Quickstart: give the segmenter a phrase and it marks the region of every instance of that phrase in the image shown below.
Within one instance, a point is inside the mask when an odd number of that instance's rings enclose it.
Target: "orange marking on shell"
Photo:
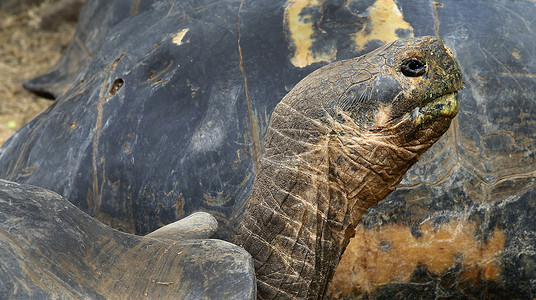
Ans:
[[[477,283],[484,279],[497,280],[502,271],[502,267],[499,259],[505,245],[505,233],[497,227],[485,243],[477,238],[477,224],[463,220],[453,220],[449,223],[443,224],[438,228],[434,228],[429,222],[419,226],[420,236],[411,235],[411,228],[405,225],[397,224],[390,224],[369,229],[358,226],[355,237],[351,240],[340,262],[327,294],[336,297],[348,297],[359,295],[363,292],[370,292],[386,284],[399,282],[410,282],[413,274],[416,269],[423,266],[431,273],[437,276],[459,263],[464,270],[457,280]]]

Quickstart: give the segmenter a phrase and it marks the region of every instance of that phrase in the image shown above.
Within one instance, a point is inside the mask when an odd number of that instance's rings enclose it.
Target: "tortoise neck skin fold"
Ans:
[[[460,69],[455,59],[441,41],[430,37],[392,42],[364,56],[331,64],[314,72],[299,83],[276,107],[268,128],[261,162],[243,219],[231,236],[231,241],[243,247],[254,257],[259,299],[317,299],[323,297],[332,278],[336,267],[360,219],[366,212],[393,191],[405,173],[419,158],[448,128],[458,109],[457,91],[462,86]]]

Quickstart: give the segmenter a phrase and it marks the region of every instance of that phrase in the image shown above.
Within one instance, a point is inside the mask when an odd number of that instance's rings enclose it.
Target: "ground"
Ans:
[[[0,144],[4,143],[16,130],[28,122],[50,105],[53,101],[39,97],[24,89],[22,85],[24,81],[43,73],[59,59],[73,36],[76,24],[73,20],[58,23],[51,26],[42,22],[43,16],[50,15],[51,7],[62,1],[52,0],[45,0],[33,5],[26,4],[16,9],[0,9]]]

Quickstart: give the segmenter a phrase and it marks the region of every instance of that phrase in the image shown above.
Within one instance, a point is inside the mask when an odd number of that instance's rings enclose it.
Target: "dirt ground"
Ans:
[[[62,53],[71,41],[76,25],[74,21],[62,22],[55,26],[44,26],[42,18],[50,13],[50,7],[58,2],[54,0],[45,0],[33,5],[25,5],[15,10],[0,10],[0,144],[4,143],[16,130],[25,124],[50,105],[52,101],[39,97],[24,89],[22,85],[24,81],[43,73],[49,68],[61,57]]]

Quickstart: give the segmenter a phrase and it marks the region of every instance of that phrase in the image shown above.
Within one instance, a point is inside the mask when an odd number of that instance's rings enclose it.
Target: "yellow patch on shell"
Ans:
[[[330,49],[326,52],[320,52],[312,50],[312,46],[315,40],[313,37],[317,30],[312,15],[306,11],[311,8],[321,9],[322,2],[318,0],[289,0],[285,9],[285,24],[287,27],[290,34],[290,39],[295,47],[295,51],[290,60],[294,66],[302,68],[317,62],[330,62],[335,60],[337,51],[334,49]]]
[[[425,223],[419,226],[420,237],[414,236],[410,227],[400,224],[391,224],[369,229],[359,226],[356,230],[356,235],[351,240],[338,266],[331,284],[328,290],[328,294],[334,297],[349,297],[361,292],[371,292],[385,284],[394,283],[410,282],[415,270],[423,266],[430,272],[437,276],[458,264],[463,268],[459,279],[475,283],[480,281],[484,278],[490,280],[497,280],[502,271],[502,266],[499,259],[505,245],[505,233],[497,227],[485,243],[477,238],[478,227],[475,223],[464,220],[453,220],[435,229],[430,223]]]
[[[187,43],[190,41],[188,40],[184,42],[183,41],[183,40],[186,34],[189,30],[189,28],[186,28],[182,30],[173,37],[172,40],[173,43],[179,46],[185,43]]]
[[[412,31],[411,36],[413,36],[413,29],[410,24],[405,21],[402,14],[394,0],[377,0],[374,5],[368,8],[367,11],[369,13],[370,23],[366,24],[361,31],[357,32],[354,36],[354,40],[356,47],[361,51],[367,43],[374,40],[378,40],[384,43],[391,42],[400,38],[396,33],[396,30],[403,29]]]
[[[512,52],[512,55],[515,59],[520,60],[522,58],[522,54],[521,53],[518,49],[514,48]]]

